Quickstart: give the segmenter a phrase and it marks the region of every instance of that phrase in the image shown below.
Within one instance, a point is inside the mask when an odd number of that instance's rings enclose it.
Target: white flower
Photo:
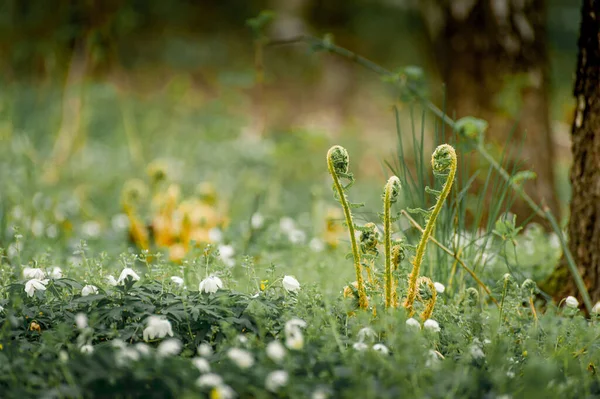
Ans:
[[[280,228],[283,232],[288,233],[294,230],[295,230],[295,223],[293,219],[289,217],[282,217],[280,220]]]
[[[373,329],[369,327],[365,327],[360,330],[359,331],[357,335],[358,339],[361,343],[365,341],[365,339],[374,340],[377,336],[377,335]]]
[[[130,348],[126,346],[122,346],[116,354],[115,359],[118,365],[124,365],[131,361],[138,361],[140,357],[139,352],[133,348]]]
[[[146,341],[151,340],[157,338],[164,338],[166,335],[173,336],[173,332],[171,324],[167,319],[162,317],[156,316],[151,316],[147,318],[147,327],[143,331],[143,339]]]
[[[421,329],[421,327],[420,322],[413,318],[410,318],[406,320],[406,325],[412,327]]]
[[[4,307],[0,305],[0,313],[3,312],[4,312]]]
[[[206,373],[210,372],[210,366],[209,362],[205,359],[201,357],[196,357],[192,359],[193,366],[194,365],[200,372],[201,373]]]
[[[600,314],[600,302],[598,302],[593,306],[592,311],[592,313],[597,315]]]
[[[254,364],[254,360],[251,353],[243,349],[237,348],[232,348],[228,350],[227,355],[236,365],[242,369],[250,368]]]
[[[218,248],[220,258],[227,266],[232,267],[235,265],[234,255],[235,253],[233,246],[229,245],[220,245]]]
[[[264,218],[261,213],[256,212],[258,213],[254,213],[251,218],[251,222],[250,222],[253,229],[260,229],[264,224]]]
[[[31,229],[32,233],[35,237],[39,237],[43,234],[44,230],[44,224],[41,220],[37,219],[36,219],[32,222]]]
[[[289,349],[296,350],[300,350],[303,348],[304,340],[302,332],[300,329],[306,327],[306,322],[298,318],[293,318],[286,322],[285,328],[286,340],[285,344]]]
[[[224,384],[220,384],[214,388],[214,397],[221,399],[232,399],[236,397],[237,395],[235,391],[228,385]]]
[[[63,277],[62,270],[60,267],[55,266],[56,267],[53,267],[51,272],[49,276],[55,279],[58,279]]]
[[[177,339],[172,338],[164,341],[158,346],[157,350],[158,356],[173,356],[178,354],[181,350],[182,346],[181,342]]]
[[[82,292],[81,295],[83,296],[87,296],[91,294],[95,295],[96,294],[98,293],[98,289],[96,286],[92,285],[86,285],[82,288]]]
[[[223,239],[223,235],[222,231],[218,228],[214,228],[210,229],[208,233],[209,240],[214,243],[218,243],[222,241]]]
[[[294,244],[300,244],[305,242],[306,240],[306,233],[303,231],[299,229],[295,229],[293,230],[292,230],[287,233],[289,241]]]
[[[424,326],[425,328],[434,332],[438,332],[440,331],[440,327],[438,322],[432,319],[429,319],[424,322]]]
[[[285,357],[286,352],[285,348],[281,343],[280,341],[276,340],[269,343],[266,348],[266,353],[269,358],[275,362],[278,363]]]
[[[150,353],[150,348],[147,344],[140,342],[135,344],[135,348],[140,354],[144,356],[148,356]]]
[[[184,279],[178,276],[171,276],[171,278],[170,278],[173,283],[179,286],[182,286],[184,283]]]
[[[485,357],[485,355],[481,348],[477,345],[471,345],[470,349],[470,353],[473,358],[477,360],[477,359],[481,359]]]
[[[48,283],[48,279],[41,280],[39,279],[33,278],[26,282],[25,287],[24,289],[27,294],[29,297],[33,297],[34,293],[39,290],[44,291],[46,290],[46,286]]]
[[[304,344],[304,340],[302,332],[298,329],[296,329],[286,334],[286,340],[285,344],[289,349],[296,350],[300,350],[302,349]]]
[[[50,224],[46,229],[46,235],[50,238],[56,238],[58,235],[58,229],[56,225],[54,224]]]
[[[59,355],[59,359],[62,363],[66,363],[68,360],[69,359],[68,354],[65,350],[60,350]]]
[[[357,342],[353,344],[353,349],[357,350],[358,351],[363,351],[367,349],[368,347],[368,345],[363,342]]]
[[[208,373],[199,377],[197,381],[196,382],[197,385],[201,387],[215,387],[223,384],[223,380],[222,379],[219,375],[212,373]]]
[[[126,280],[129,276],[135,281],[139,281],[140,279],[139,275],[137,275],[133,269],[129,268],[124,268],[119,277],[116,284],[120,284]]]
[[[246,335],[241,334],[237,336],[237,340],[240,344],[245,345],[248,343],[248,339]]]
[[[117,214],[111,218],[111,226],[113,230],[117,231],[121,231],[127,229],[129,226],[129,218],[124,214]]]
[[[270,391],[275,393],[281,388],[288,384],[289,376],[287,372],[283,370],[276,370],[278,371],[273,371],[268,374],[265,380],[265,387]]]
[[[94,349],[92,345],[88,344],[84,345],[80,348],[81,353],[88,354],[89,354],[93,353]]]
[[[96,221],[88,221],[84,223],[83,222],[82,229],[83,234],[89,238],[94,238],[99,236],[101,232],[101,224]]]
[[[326,389],[322,388],[319,388],[312,392],[311,399],[326,399],[329,397],[329,393]]]
[[[110,275],[106,277],[107,283],[112,286],[114,286],[118,285],[118,283],[114,276]]]
[[[322,240],[316,237],[313,237],[309,243],[309,245],[310,249],[314,252],[321,252],[325,249],[325,245]]]
[[[284,288],[289,292],[296,292],[300,290],[300,284],[297,279],[291,276],[285,275],[282,281],[282,283]]]
[[[579,304],[578,300],[574,297],[572,296],[568,296],[565,300],[565,302],[566,306],[572,308],[577,309],[579,305]]]
[[[307,324],[304,320],[297,318],[293,318],[286,322],[285,326],[285,330],[286,334],[291,331],[293,330],[297,330],[300,328],[304,328],[308,325]]]
[[[199,355],[203,357],[209,357],[212,355],[213,351],[211,345],[210,345],[206,343],[203,343],[199,345],[197,350]]]
[[[372,349],[385,355],[388,355],[389,353],[389,349],[384,344],[378,343],[374,345],[373,345]]]
[[[26,267],[23,270],[23,277],[27,279],[34,279],[41,280],[45,278],[45,273],[42,269],[38,268],[34,268]]]
[[[200,282],[199,287],[199,291],[201,292],[210,293],[214,293],[216,292],[223,287],[223,283],[221,279],[218,277],[214,276],[210,276]]]
[[[445,286],[442,284],[438,282],[435,282],[434,285],[436,291],[440,294],[444,293],[445,289]]]
[[[83,313],[77,313],[75,316],[75,321],[76,325],[79,330],[82,330],[88,327],[88,320],[87,316]]]

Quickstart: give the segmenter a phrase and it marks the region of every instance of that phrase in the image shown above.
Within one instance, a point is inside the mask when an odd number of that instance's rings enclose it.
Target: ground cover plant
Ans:
[[[599,397],[600,306],[592,306],[588,315],[573,295],[555,303],[535,284],[550,274],[565,247],[563,233],[553,217],[533,202],[534,210],[555,224],[553,232],[517,219],[509,211],[514,198],[526,195],[520,183],[531,177],[528,172],[508,171],[488,153],[485,141],[486,121],[467,117],[455,121],[432,104],[423,107],[420,70],[409,67],[387,77],[390,84],[404,87],[400,97],[411,106],[408,113],[396,109],[389,118],[408,119],[413,130],[405,133],[398,122],[397,157],[385,160],[381,181],[363,182],[353,172],[356,143],[342,136],[331,140],[310,132],[250,140],[238,132],[244,124],[219,103],[200,116],[183,107],[178,116],[183,119],[177,139],[160,141],[145,132],[81,137],[83,150],[58,168],[63,178],[46,186],[45,156],[52,146],[43,135],[31,135],[15,130],[0,145],[0,397],[196,398],[377,398],[420,397],[442,398]],[[469,193],[475,177],[467,172],[465,155],[474,150],[489,163],[481,193]],[[434,145],[425,142],[425,123],[417,125],[413,110],[451,127],[452,135],[438,128]],[[162,120],[161,105],[132,98],[128,108],[151,121]],[[112,103],[110,90],[100,85],[89,92],[92,105]],[[107,107],[92,107],[86,118],[109,121]],[[310,39],[318,50],[343,52],[329,40]],[[266,44],[255,19],[259,47]],[[27,113],[31,107],[14,105],[15,113]],[[482,198],[488,190],[495,200],[487,205]],[[135,155],[134,142],[140,143],[142,162]],[[205,140],[196,139],[199,128]]]

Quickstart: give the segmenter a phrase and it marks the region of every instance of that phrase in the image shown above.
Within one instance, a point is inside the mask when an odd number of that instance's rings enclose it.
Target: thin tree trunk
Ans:
[[[582,8],[582,16],[579,41],[579,51],[574,94],[577,102],[575,118],[572,127],[572,145],[573,163],[570,175],[572,187],[572,197],[570,205],[570,217],[568,229],[569,237],[569,246],[593,301],[600,301],[600,0],[584,0]],[[546,283],[546,288],[559,300],[566,296],[577,292],[563,260],[557,269]]]
[[[553,164],[553,151],[548,110],[548,66],[545,31],[545,0],[520,1],[502,0],[491,1],[483,0],[423,0],[422,11],[428,27],[443,80],[447,85],[446,95],[448,112],[458,117],[473,116],[487,120],[490,126],[486,138],[507,154],[507,166],[510,171],[516,164],[518,170],[531,169],[537,174],[537,180],[526,183],[525,189],[536,201],[545,203],[557,216],[560,211],[555,191]],[[523,203],[517,201],[512,208],[522,222],[531,216],[531,210]]]

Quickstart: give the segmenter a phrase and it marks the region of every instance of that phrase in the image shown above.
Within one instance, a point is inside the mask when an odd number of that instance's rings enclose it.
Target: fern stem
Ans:
[[[418,292],[417,281],[419,276],[420,268],[424,255],[427,243],[432,233],[435,226],[436,220],[442,208],[443,204],[451,189],[454,179],[457,167],[457,160],[456,153],[453,147],[447,144],[444,144],[437,147],[432,157],[432,166],[435,171],[442,171],[449,167],[449,172],[445,183],[438,199],[430,216],[417,248],[416,254],[413,260],[413,268],[409,276],[409,282],[406,300],[403,305],[407,310],[410,318],[414,313],[414,302]],[[442,156],[449,157],[449,159],[441,159]]]
[[[384,240],[385,262],[384,278],[385,294],[385,307],[388,308],[393,305],[393,297],[392,269],[391,238],[391,205],[395,200],[398,194],[398,189],[400,186],[400,182],[397,176],[391,176],[386,184],[384,192]]]
[[[364,281],[362,274],[362,268],[360,260],[360,252],[356,241],[354,224],[349,206],[344,189],[339,180],[338,171],[333,158],[334,154],[347,154],[347,152],[342,146],[332,146],[327,154],[327,161],[329,173],[331,174],[335,188],[339,196],[339,201],[342,206],[346,222],[349,232],[355,270],[356,274],[357,288],[359,298],[359,307],[362,309],[367,309],[368,305],[368,301],[365,288]]]

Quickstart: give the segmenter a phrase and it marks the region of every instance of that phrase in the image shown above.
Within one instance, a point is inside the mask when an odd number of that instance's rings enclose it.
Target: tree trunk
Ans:
[[[582,16],[578,46],[579,51],[574,94],[577,102],[575,118],[572,127],[572,145],[573,163],[570,175],[572,187],[572,197],[570,205],[570,219],[568,228],[570,249],[592,299],[595,302],[600,300],[600,0],[583,0]],[[577,292],[564,260],[546,283],[546,287],[558,301],[566,296]]]
[[[489,129],[486,135],[487,141],[497,144],[499,151],[504,151],[507,169],[531,169],[537,174],[537,180],[525,183],[525,190],[539,203],[545,203],[557,216],[560,210],[555,191],[553,164],[553,150],[548,111],[548,66],[545,25],[545,0],[518,1],[514,0],[428,0],[421,3],[423,12],[443,80],[446,84],[447,113],[456,117],[473,116],[489,121]],[[524,202],[516,201],[511,208],[521,221],[527,220],[533,213]],[[475,189],[481,188],[482,184],[476,184]]]

